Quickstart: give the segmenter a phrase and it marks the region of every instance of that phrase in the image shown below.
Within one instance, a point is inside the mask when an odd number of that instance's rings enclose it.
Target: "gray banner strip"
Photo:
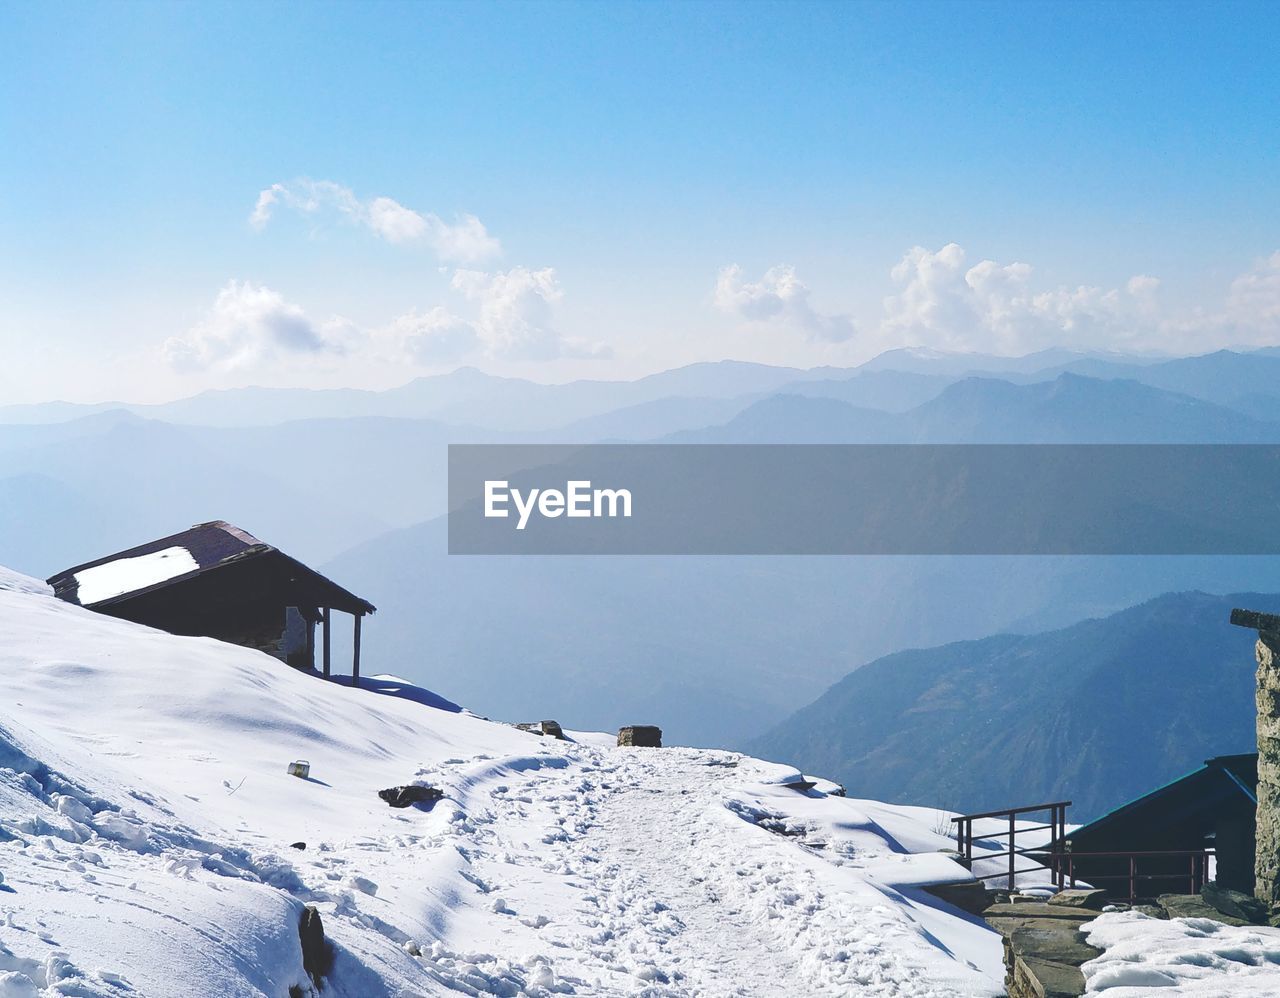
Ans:
[[[1280,445],[632,445],[452,445],[449,449],[449,549],[451,554],[1057,554],[1280,554]]]

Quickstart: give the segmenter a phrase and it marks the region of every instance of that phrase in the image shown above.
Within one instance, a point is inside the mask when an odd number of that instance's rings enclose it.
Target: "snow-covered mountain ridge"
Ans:
[[[61,603],[36,581],[4,572],[0,587],[0,995],[285,995],[311,992],[297,932],[303,906],[316,905],[334,954],[321,994],[357,996],[448,994],[830,994],[979,995],[1000,993],[999,941],[994,932],[927,898],[916,885],[965,875],[945,856],[933,809],[892,807],[785,788],[795,771],[723,751],[618,749],[606,735],[572,734],[569,743],[543,738],[468,713],[320,681],[256,652],[206,639],[180,638]],[[388,808],[376,791],[416,781],[438,786],[446,796],[430,810]],[[309,780],[286,774],[290,761],[309,761]]]

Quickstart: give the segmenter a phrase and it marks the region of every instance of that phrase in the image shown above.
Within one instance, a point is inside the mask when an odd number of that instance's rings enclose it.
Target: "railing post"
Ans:
[[[1129,899],[1131,902],[1137,900],[1136,887],[1136,856],[1131,854],[1129,857]]]
[[[1015,875],[1016,871],[1015,826],[1015,815],[1011,812],[1009,815],[1009,865],[1008,888],[1011,893],[1016,889],[1016,880]]]
[[[1051,827],[1050,854],[1053,865],[1053,882],[1056,889],[1061,890],[1063,886],[1061,865],[1059,859],[1062,837],[1059,833],[1059,820],[1060,806],[1055,804],[1051,814]]]

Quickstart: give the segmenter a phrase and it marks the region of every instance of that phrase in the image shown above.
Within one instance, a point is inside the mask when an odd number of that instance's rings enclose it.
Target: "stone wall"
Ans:
[[[1272,918],[1280,914],[1280,633],[1261,631],[1255,648],[1257,663],[1256,686],[1258,768],[1255,870],[1255,896],[1267,904]]]
[[[983,916],[988,924],[1002,935],[1006,971],[1005,986],[1008,998],[1074,998],[1084,993],[1086,983],[1080,965],[1102,954],[1085,941],[1081,928],[1099,914],[1096,910],[1048,903],[1022,901],[989,906]]]

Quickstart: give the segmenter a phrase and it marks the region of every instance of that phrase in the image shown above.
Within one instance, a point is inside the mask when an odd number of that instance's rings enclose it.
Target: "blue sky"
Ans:
[[[383,386],[464,363],[544,380],[629,376],[695,360],[733,357],[802,366],[855,363],[894,345],[1020,353],[1052,344],[1150,352],[1280,342],[1280,114],[1280,6],[1273,4],[952,4],[114,4],[0,9],[0,350],[0,393],[10,400],[164,398],[235,383]],[[262,191],[275,197],[254,219]]]

